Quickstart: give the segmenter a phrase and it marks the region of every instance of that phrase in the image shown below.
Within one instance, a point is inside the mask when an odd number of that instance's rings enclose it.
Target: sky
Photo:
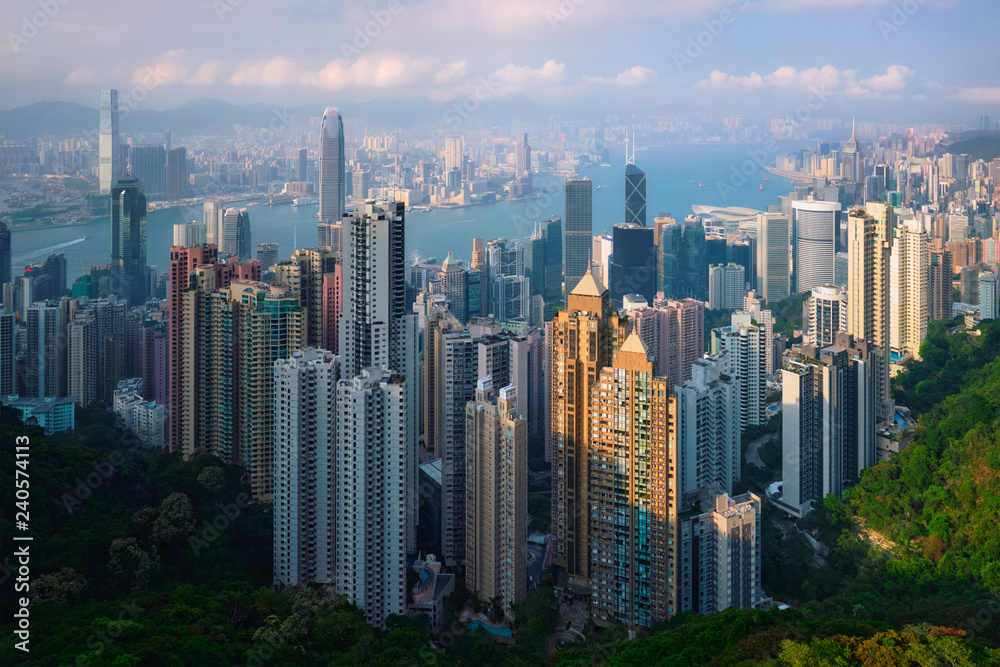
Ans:
[[[151,109],[173,108],[201,98],[288,105],[383,99],[418,99],[447,104],[516,94],[529,96],[547,109],[563,113],[584,107],[623,111],[683,103],[722,113],[784,114],[811,99],[840,114],[918,121],[977,123],[981,112],[1000,120],[1000,61],[996,43],[1000,17],[1000,0],[375,0],[369,2],[230,0],[3,0],[0,28],[0,110],[42,101],[70,101],[96,108],[99,88],[113,87]]]

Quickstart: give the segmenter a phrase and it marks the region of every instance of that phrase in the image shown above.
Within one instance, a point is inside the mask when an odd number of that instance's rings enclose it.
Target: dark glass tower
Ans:
[[[622,306],[622,297],[626,294],[640,294],[652,305],[657,290],[656,286],[657,270],[656,246],[653,242],[653,228],[635,224],[620,224],[613,227],[613,253],[610,265],[610,274],[609,289],[613,300],[617,306]]]
[[[647,225],[646,173],[632,163],[626,164],[625,175],[625,224]]]
[[[704,227],[700,217],[690,216],[685,220],[684,231],[684,238],[686,261],[685,286],[688,294],[699,300],[705,301],[708,297],[708,269],[706,251],[706,244]]]
[[[544,289],[539,289],[547,303],[557,303],[562,301],[563,267],[563,251],[562,220],[555,215],[540,223],[539,227],[545,246],[545,266]]]
[[[146,234],[146,198],[143,184],[132,173],[127,173],[113,186],[111,194],[111,217],[112,239],[111,256],[112,270],[118,279],[118,295],[126,301],[129,307],[139,306],[145,303],[147,295]]]
[[[683,228],[680,224],[669,224],[662,227],[660,245],[660,264],[662,268],[663,283],[660,288],[666,297],[675,299],[682,298],[687,294],[684,287],[685,273],[685,254]]]
[[[565,197],[565,284],[567,292],[571,292],[590,269],[593,245],[592,236],[592,181],[588,178],[572,178],[566,180]]]
[[[5,223],[0,222],[0,287],[5,284],[12,282],[11,243],[11,231]],[[13,310],[12,304],[4,304],[8,309]]]

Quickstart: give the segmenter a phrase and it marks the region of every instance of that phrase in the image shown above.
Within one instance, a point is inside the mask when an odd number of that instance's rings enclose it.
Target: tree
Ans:
[[[143,549],[134,537],[114,539],[110,548],[108,569],[117,584],[130,590],[135,591],[147,588],[153,576],[158,572],[160,567],[159,559],[154,546],[149,552]]]

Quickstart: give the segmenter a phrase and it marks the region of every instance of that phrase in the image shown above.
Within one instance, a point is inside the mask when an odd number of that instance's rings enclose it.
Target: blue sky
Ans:
[[[392,97],[447,102],[478,94],[487,81],[490,95],[524,94],[556,112],[588,107],[619,110],[684,102],[720,112],[780,114],[816,91],[829,93],[833,113],[896,117],[906,121],[972,122],[983,111],[1000,120],[1000,53],[996,43],[1000,17],[998,0],[372,0],[362,3],[305,0],[289,4],[259,0],[148,0],[125,4],[111,0],[5,0],[0,26],[0,109],[46,100],[68,100],[96,107],[97,88],[140,89],[149,108],[171,108],[199,98],[292,105]]]

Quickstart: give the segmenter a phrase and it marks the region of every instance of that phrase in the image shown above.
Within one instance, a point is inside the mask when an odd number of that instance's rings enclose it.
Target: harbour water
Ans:
[[[750,160],[748,151],[761,147],[732,144],[701,144],[658,148],[636,152],[636,164],[647,173],[648,225],[660,211],[669,212],[679,221],[692,212],[691,205],[742,206],[762,210],[795,188],[789,180],[759,169],[735,190],[719,189],[719,183],[730,184],[733,171]],[[535,186],[543,193],[539,199],[500,202],[453,209],[443,208],[409,213],[406,220],[407,250],[420,249],[423,255],[443,259],[449,250],[466,262],[471,258],[472,238],[521,238],[533,232],[533,222],[564,213],[563,178],[536,177]],[[15,268],[42,261],[50,252],[63,252],[67,260],[67,272],[70,283],[94,265],[110,262],[110,220],[106,216],[84,225],[16,231],[12,235],[12,259]],[[250,206],[251,248],[260,243],[279,243],[279,258],[288,258],[294,248],[315,246],[317,239],[317,205],[295,206],[287,204]],[[619,150],[612,158],[610,167],[595,167],[579,174],[593,179],[593,233],[610,232],[613,224],[624,222],[624,152]],[[163,272],[167,271],[174,224],[202,220],[202,207],[183,207],[150,212],[147,217],[147,262]]]

